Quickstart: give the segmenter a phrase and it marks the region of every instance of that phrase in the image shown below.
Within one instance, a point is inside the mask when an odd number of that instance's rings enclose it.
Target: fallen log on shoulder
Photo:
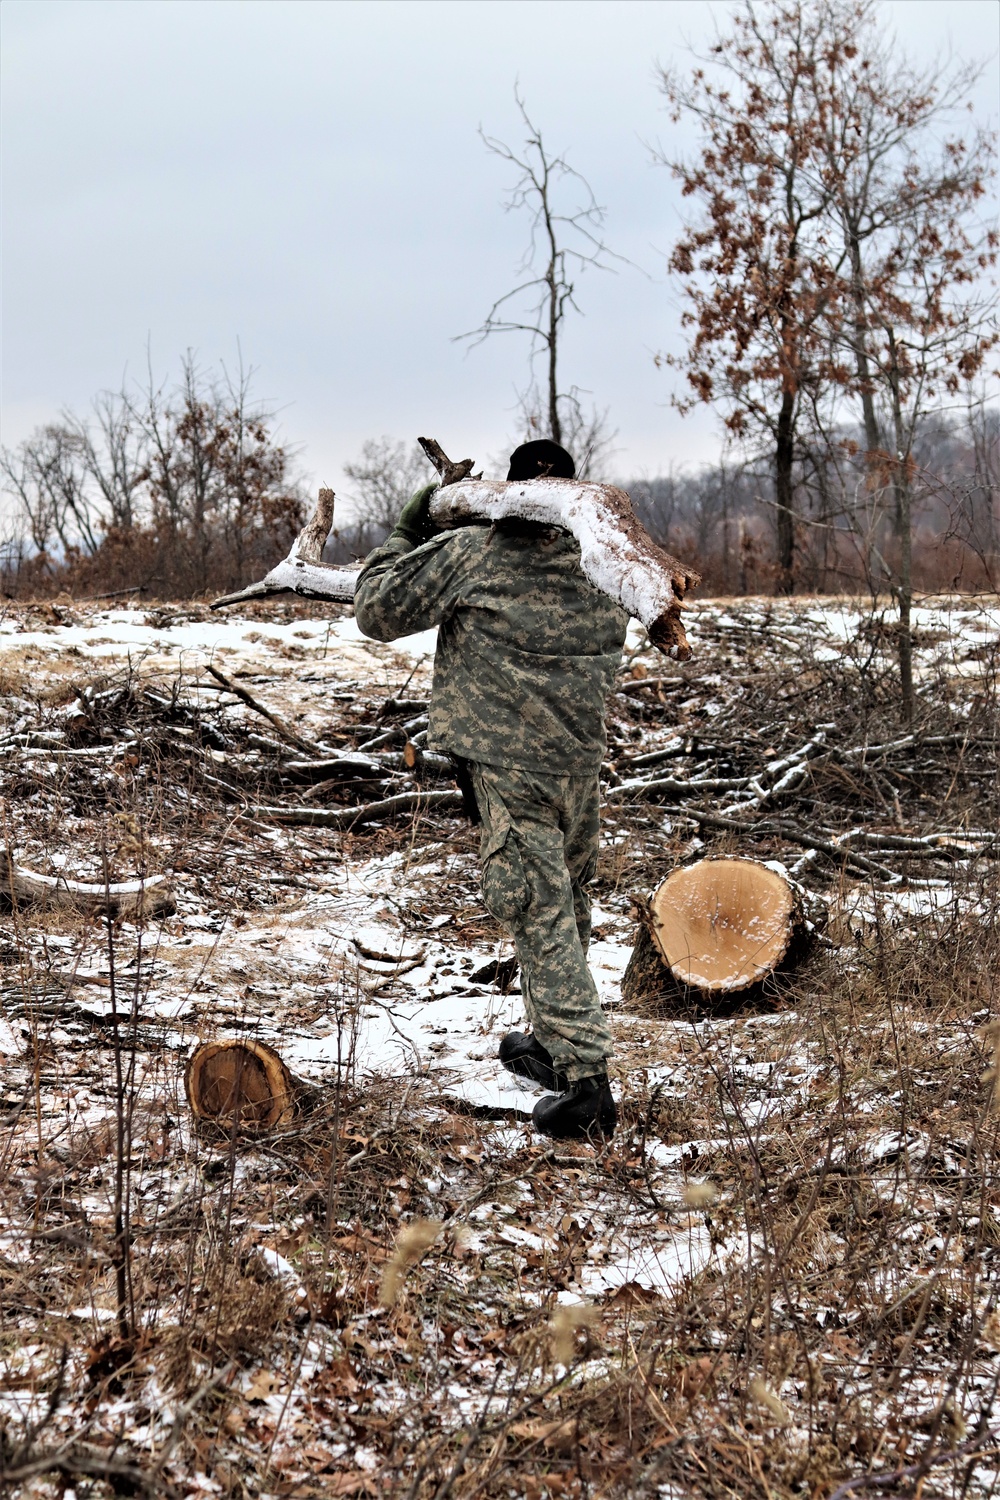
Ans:
[[[788,954],[795,936],[803,927],[802,903],[793,884],[777,871],[748,858],[708,858],[673,871],[652,895],[622,982],[623,997],[628,1004],[641,1004],[681,997],[703,1002],[747,991],[772,975]]]
[[[176,909],[173,893],[164,875],[153,875],[139,880],[107,884],[76,881],[62,876],[48,876],[7,862],[6,880],[0,886],[0,903],[9,909],[31,906],[87,913],[105,913],[114,918],[155,917],[172,914]]]
[[[525,483],[468,478],[471,461],[452,464],[435,441],[421,438],[422,445],[441,475],[442,483],[431,502],[430,515],[439,527],[453,528],[477,521],[517,518],[560,527],[572,533],[580,544],[582,569],[592,584],[644,624],[654,646],[683,660],[691,654],[680,615],[682,598],[700,581],[698,573],[655,544],[634,514],[627,493],[614,486],[584,481],[544,478]],[[287,557],[257,583],[214,601],[212,608],[290,592],[307,597],[352,601],[359,569],[336,568],[319,561],[333,520],[334,492],[322,489],[314,517],[301,532]]]
[[[525,483],[467,479],[442,488],[433,496],[430,512],[437,525],[452,527],[481,519],[496,521],[518,518],[560,527],[570,531],[580,544],[582,570],[593,585],[615,601],[646,627],[651,643],[665,653],[673,648],[681,661],[691,655],[680,615],[682,599],[700,580],[698,574],[656,545],[635,516],[627,493],[611,485],[583,481],[544,478]]]

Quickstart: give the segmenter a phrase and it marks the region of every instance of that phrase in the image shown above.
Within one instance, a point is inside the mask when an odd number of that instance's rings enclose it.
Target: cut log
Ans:
[[[185,1073],[185,1089],[192,1114],[228,1127],[235,1125],[269,1128],[287,1123],[295,1114],[295,1086],[291,1073],[275,1051],[261,1041],[246,1039],[203,1043],[196,1047],[189,1058]]]
[[[173,893],[164,875],[153,875],[141,880],[107,884],[76,881],[62,876],[50,876],[32,871],[8,861],[5,880],[0,888],[0,902],[8,908],[32,906],[94,914],[108,914],[114,918],[150,918],[173,914],[176,909]]]
[[[525,483],[467,478],[472,466],[470,459],[454,465],[432,439],[419,440],[442,476],[442,485],[431,501],[430,515],[438,526],[448,528],[483,520],[518,518],[560,527],[571,532],[580,544],[582,569],[592,583],[645,625],[653,645],[684,660],[691,655],[680,613],[683,596],[700,581],[698,573],[656,545],[635,516],[628,495],[615,486],[575,480],[541,479]],[[296,540],[287,558],[257,583],[213,602],[213,608],[289,592],[307,597],[352,600],[359,569],[334,568],[319,561],[333,517],[334,493],[321,489],[315,515]]]
[[[429,751],[408,739],[403,749],[402,761],[405,768],[419,780],[430,779],[453,778],[455,774],[454,763],[446,756]]]
[[[593,585],[611,598],[646,627],[651,643],[663,652],[674,650],[679,661],[691,655],[680,614],[682,598],[700,581],[698,573],[656,545],[635,516],[627,493],[611,485],[573,480],[545,478],[524,482],[463,480],[441,488],[431,500],[430,515],[439,526],[452,527],[480,519],[499,520],[517,517],[570,530],[581,546],[581,568]]]
[[[709,858],[673,871],[656,890],[648,906],[648,925],[644,925],[623,980],[623,995],[627,1001],[662,998],[679,990],[706,997],[738,993],[758,984],[772,974],[788,953],[802,919],[801,901],[793,885],[780,872],[747,858]]]

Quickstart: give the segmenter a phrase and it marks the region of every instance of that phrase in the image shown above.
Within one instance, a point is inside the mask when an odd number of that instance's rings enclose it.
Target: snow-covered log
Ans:
[[[355,568],[340,568],[321,562],[321,556],[333,522],[335,493],[328,489],[321,489],[315,514],[295,540],[288,555],[261,580],[213,602],[213,609],[258,598],[265,598],[290,592],[311,598],[325,598],[352,603],[359,569]]]
[[[676,647],[678,660],[691,656],[680,615],[681,600],[699,581],[699,575],[654,543],[633,512],[627,493],[613,485],[565,479],[548,478],[522,482],[467,479],[441,488],[431,502],[431,516],[439,526],[451,527],[479,519],[497,520],[518,518],[561,527],[571,532],[580,544],[582,569],[589,580],[645,626],[654,645],[664,652]]]
[[[636,518],[627,494],[614,486],[583,481],[545,478],[523,483],[460,478],[444,483],[431,502],[431,516],[438,526],[450,528],[476,521],[516,518],[558,526],[570,531],[580,543],[582,569],[592,583],[645,625],[652,643],[664,652],[674,649],[679,660],[691,656],[680,614],[682,597],[699,582],[699,574],[657,546]],[[316,514],[297,539],[288,556],[256,584],[215,601],[212,608],[289,592],[307,597],[352,600],[359,570],[324,565],[320,559],[333,517],[334,493],[321,489]],[[468,461],[456,466],[446,461],[445,478],[462,473]]]
[[[176,908],[171,888],[164,875],[152,875],[140,880],[107,884],[83,882],[60,876],[48,876],[10,863],[6,867],[6,878],[0,887],[0,902],[9,907],[37,906],[93,913],[107,913],[114,917],[153,917],[172,914]]]

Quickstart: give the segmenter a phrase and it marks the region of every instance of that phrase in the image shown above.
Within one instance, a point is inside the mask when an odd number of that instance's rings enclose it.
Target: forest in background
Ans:
[[[565,377],[566,337],[584,273],[636,270],[609,243],[605,213],[587,179],[549,145],[516,89],[523,135],[515,146],[483,134],[484,146],[510,174],[504,208],[526,226],[526,249],[509,288],[495,297],[481,325],[459,336],[471,345],[508,334],[528,359],[516,406],[515,439],[546,436],[570,448],[580,476],[623,482],[653,536],[700,568],[708,591],[726,593],[869,592],[894,598],[905,643],[913,591],[998,588],[997,232],[987,209],[996,180],[996,134],[967,111],[970,91],[986,64],[947,59],[921,72],[884,30],[875,0],[741,0],[709,51],[687,71],[659,69],[658,85],[672,118],[696,125],[698,145],[687,159],[653,156],[679,183],[690,208],[666,258],[670,292],[682,309],[681,337],[651,362],[677,377],[671,403],[682,413],[707,404],[720,423],[720,458],[699,470],[640,477],[621,472],[609,413]],[[245,585],[284,555],[310,504],[296,454],[280,441],[275,411],[254,399],[250,367],[212,373],[189,350],[174,380],[153,373],[95,398],[88,416],[64,413],[0,457],[0,481],[13,503],[0,545],[0,582],[8,596],[141,594],[188,599]],[[416,484],[433,477],[410,435],[370,439],[350,463],[328,557],[345,562],[380,542]],[[459,447],[443,413],[428,413],[427,423]]]

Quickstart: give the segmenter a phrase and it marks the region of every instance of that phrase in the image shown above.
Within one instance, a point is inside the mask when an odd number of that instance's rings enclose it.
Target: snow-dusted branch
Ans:
[[[674,647],[679,660],[691,656],[680,615],[681,600],[699,581],[699,574],[656,545],[635,516],[628,495],[613,485],[565,479],[537,479],[526,482],[468,480],[443,487],[433,498],[430,513],[439,526],[454,526],[478,519],[500,520],[515,517],[566,528],[575,536],[581,547],[581,566],[588,579],[646,627],[652,643],[664,652]]]
[[[679,660],[691,655],[680,615],[681,599],[699,580],[698,574],[656,545],[635,516],[627,494],[615,486],[575,480],[541,479],[523,483],[465,478],[472,461],[451,464],[436,443],[420,440],[436,451],[446,481],[431,502],[431,516],[440,527],[454,527],[480,520],[496,521],[515,517],[561,527],[571,532],[580,543],[582,569],[592,583],[645,625],[652,643],[663,651],[674,649]],[[319,561],[333,519],[334,493],[321,489],[316,514],[300,534],[288,555],[262,580],[214,602],[213,608],[289,592],[308,597],[352,601],[359,570],[333,567]]]

